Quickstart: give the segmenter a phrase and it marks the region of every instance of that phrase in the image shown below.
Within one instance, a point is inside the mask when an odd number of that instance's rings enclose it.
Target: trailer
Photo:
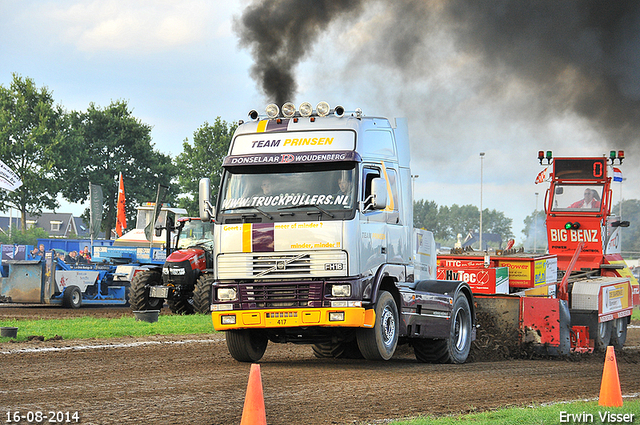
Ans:
[[[47,251],[43,259],[33,260],[8,260],[3,262],[4,266],[8,268],[7,276],[0,278],[0,302],[8,303],[60,305],[70,308],[79,308],[83,305],[126,305],[128,288],[113,280],[115,266],[104,264],[86,264],[71,266],[55,258],[54,251]]]
[[[620,230],[630,224],[611,213],[611,172],[616,161],[621,164],[624,157],[624,151],[612,151],[608,157],[554,157],[551,151],[539,151],[538,158],[542,166],[545,161],[547,168],[540,173],[542,182],[548,174],[549,187],[546,192],[544,204],[548,239],[548,252],[544,254],[526,253],[511,249],[492,252],[473,252],[458,249],[438,256],[438,276],[444,279],[461,279],[467,281],[472,289],[477,307],[479,327],[479,340],[485,338],[484,344],[500,348],[514,354],[523,350],[553,355],[564,355],[573,352],[603,351],[609,344],[620,350],[626,342],[627,328],[634,308],[640,305],[638,282],[621,257]]]

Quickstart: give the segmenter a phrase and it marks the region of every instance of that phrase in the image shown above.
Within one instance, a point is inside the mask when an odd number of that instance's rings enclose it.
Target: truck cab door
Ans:
[[[360,206],[360,228],[361,232],[360,237],[361,241],[360,258],[360,269],[362,273],[370,272],[374,274],[381,264],[387,263],[387,234],[386,229],[387,213],[382,209],[374,209],[371,204],[370,200],[372,184],[373,179],[383,177],[382,172],[380,167],[373,165],[364,165],[362,176],[362,190]]]

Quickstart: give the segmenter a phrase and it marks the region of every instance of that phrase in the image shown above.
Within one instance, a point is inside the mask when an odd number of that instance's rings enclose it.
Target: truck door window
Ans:
[[[381,171],[377,168],[365,167],[363,171],[363,188],[362,201],[365,202],[364,206],[364,210],[371,212],[372,211],[370,199],[372,187],[372,180],[381,176]]]
[[[388,198],[388,206],[386,211],[388,212],[387,219],[387,223],[394,224],[400,224],[399,219],[400,199],[398,193],[398,189],[397,174],[395,170],[387,168],[386,172],[391,192]]]
[[[551,212],[576,211],[595,212],[600,211],[603,187],[604,186],[596,184],[568,184],[560,185],[555,185],[551,208]]]

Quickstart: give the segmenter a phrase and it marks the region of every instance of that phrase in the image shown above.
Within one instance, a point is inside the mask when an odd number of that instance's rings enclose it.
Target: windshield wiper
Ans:
[[[241,207],[226,208],[221,211],[225,211],[235,210],[246,209],[253,209],[257,211],[264,216],[271,220],[273,219],[273,217],[267,213],[257,207],[253,206],[239,206]]]
[[[279,208],[279,210],[285,210],[298,208],[303,207],[313,207],[317,208],[320,212],[325,214],[332,218],[336,216],[325,209],[316,204],[313,204],[309,203],[307,204],[303,204],[285,207]]]

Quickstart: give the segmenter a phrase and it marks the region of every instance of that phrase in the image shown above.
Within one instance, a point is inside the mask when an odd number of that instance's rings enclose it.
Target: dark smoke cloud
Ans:
[[[335,18],[357,19],[365,9],[382,5],[384,15],[370,32],[368,41],[354,52],[357,56],[354,61],[365,60],[403,75],[409,82],[429,73],[434,60],[441,60],[433,49],[433,39],[446,31],[458,52],[481,58],[484,86],[477,89],[485,96],[500,96],[501,77],[507,73],[518,78],[536,93],[531,114],[540,119],[572,111],[589,120],[593,126],[619,145],[637,141],[640,122],[640,2],[629,0],[441,0],[391,0],[367,1],[272,0],[253,2],[235,24],[243,46],[250,47],[255,60],[251,73],[268,97],[280,104],[293,98],[296,92],[295,66],[313,50],[314,42]],[[409,98],[408,92],[398,98]]]
[[[318,36],[326,29],[327,25],[337,18],[358,12],[361,7],[361,0],[267,0],[253,2],[236,22],[236,28],[242,45],[251,49],[255,62],[251,71],[252,77],[257,80],[268,99],[281,105],[285,102],[293,99],[297,89],[296,79],[294,75],[296,65],[311,52]]]

